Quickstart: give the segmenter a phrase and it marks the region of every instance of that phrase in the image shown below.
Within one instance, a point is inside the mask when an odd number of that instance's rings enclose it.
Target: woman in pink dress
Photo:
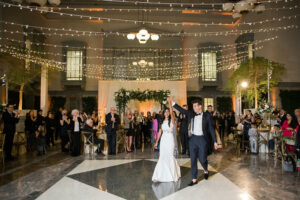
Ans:
[[[291,114],[289,113],[286,115],[287,119],[288,120],[285,120],[281,128],[282,131],[283,129],[283,135],[281,136],[286,137],[290,137],[294,136],[294,133],[297,132],[299,127],[298,128],[298,125],[294,131],[293,126],[294,120]],[[287,151],[290,152],[294,152],[294,146],[290,145],[286,145]]]
[[[153,134],[152,136],[153,140],[152,142],[154,145],[157,139],[159,126],[158,128],[159,124],[158,126],[158,113],[157,115],[154,111],[153,115],[152,128],[152,134]]]

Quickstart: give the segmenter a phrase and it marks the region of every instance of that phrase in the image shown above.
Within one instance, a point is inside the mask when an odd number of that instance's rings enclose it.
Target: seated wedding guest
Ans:
[[[239,119],[237,125],[236,129],[239,131],[243,132],[243,128],[242,119]]]
[[[46,135],[44,126],[40,125],[39,124],[37,131],[36,129],[35,136],[36,140],[35,140],[37,151],[39,156],[44,155],[46,151],[46,138],[45,134]]]
[[[67,115],[67,110],[63,110],[62,113],[62,115],[60,121],[60,129],[61,135],[60,133],[61,141],[61,148],[62,152],[66,152],[70,151],[66,147],[69,141],[68,131],[69,123],[70,125],[70,120]]]
[[[248,132],[251,127],[251,124],[255,122],[253,115],[251,111],[252,110],[246,110],[246,114],[243,119],[242,124],[243,122],[243,127],[244,139],[246,140],[250,139],[249,138]]]
[[[77,109],[73,109],[71,113],[72,117],[70,121],[71,139],[71,154],[72,156],[76,156],[80,155],[81,145],[81,126],[83,122],[83,118],[82,116]]]
[[[98,147],[96,151],[97,154],[104,155],[103,153],[104,147],[104,140],[98,138],[96,132],[97,134],[97,129],[94,129],[93,126],[93,120],[91,119],[87,119],[85,124],[82,130],[83,132],[87,132],[93,134],[94,142],[94,144],[98,145]],[[92,142],[92,138],[91,137],[90,138],[88,134],[84,134],[85,137],[88,138],[89,138],[89,142]]]
[[[281,132],[280,126],[279,124],[275,124],[272,128],[271,133],[272,134],[269,141],[269,148],[272,154],[273,150],[274,152],[275,146],[274,137],[276,137],[280,136],[280,132]]]
[[[6,111],[2,113],[2,118],[4,125],[3,134],[5,134],[4,149],[5,153],[5,157],[6,161],[10,161],[14,159],[14,158],[11,154],[13,144],[14,136],[14,135],[16,131],[16,125],[19,121],[19,113],[15,114],[13,111],[14,109],[14,105],[12,104],[7,104],[6,109]]]
[[[283,132],[282,136],[285,137],[291,137],[295,136],[295,132],[297,132],[299,127],[296,127],[295,131],[294,129],[295,119],[293,117],[291,113],[287,113],[286,116],[287,120],[284,121],[281,127],[281,130],[283,130]],[[294,152],[294,146],[290,145],[287,144],[286,147],[286,151],[289,152]]]
[[[257,154],[258,139],[258,135],[256,125],[256,123],[252,123],[251,126],[251,127],[248,132],[250,144],[251,152],[253,154]]]
[[[93,125],[94,127],[98,127],[99,121],[98,115],[96,111],[93,111],[91,115],[91,119],[93,120]]]
[[[119,114],[118,116],[115,112],[115,108],[111,106],[110,113],[107,114],[105,119],[106,123],[106,127],[105,129],[107,137],[109,147],[108,148],[108,154],[111,155],[116,155],[116,140],[117,134],[116,132],[120,123],[120,121]]]
[[[31,110],[26,114],[25,125],[25,131],[27,139],[27,152],[30,152],[34,150],[35,137],[35,133],[38,127],[37,120],[36,122],[37,118],[34,116],[34,112]]]
[[[46,129],[46,141],[47,147],[50,147],[50,143],[51,143],[53,147],[54,145],[54,135],[56,124],[54,117],[51,111],[49,111],[46,118],[45,117]]]
[[[125,117],[124,118],[124,126],[126,137],[126,151],[128,152],[132,152],[132,142],[134,131],[134,117],[131,113],[131,111],[127,111],[127,113]]]

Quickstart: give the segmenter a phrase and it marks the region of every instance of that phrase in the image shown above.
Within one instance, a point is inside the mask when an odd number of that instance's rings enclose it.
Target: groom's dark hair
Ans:
[[[192,105],[197,103],[198,105],[202,105],[202,103],[200,99],[196,99],[191,102],[192,104]]]

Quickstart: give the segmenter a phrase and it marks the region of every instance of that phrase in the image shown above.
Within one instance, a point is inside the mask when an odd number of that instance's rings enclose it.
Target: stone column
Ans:
[[[48,110],[48,69],[46,65],[43,65],[41,68],[41,79],[40,96],[40,109],[43,110],[43,115],[45,116],[47,114]]]
[[[98,90],[98,117],[102,118],[101,119],[101,122],[105,122],[105,113],[106,111],[104,107],[106,107],[107,106],[103,105],[103,95],[101,88],[101,82],[103,79],[103,50],[101,50],[99,55],[100,57],[99,62],[99,66],[101,66],[99,70]],[[101,36],[100,41],[99,48],[103,48],[103,46],[104,38],[102,37]]]

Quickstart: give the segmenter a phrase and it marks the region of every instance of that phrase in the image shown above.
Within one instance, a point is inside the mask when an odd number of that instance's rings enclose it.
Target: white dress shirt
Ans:
[[[74,124],[74,132],[79,132],[80,130],[79,126],[79,122],[77,121],[75,121]]]
[[[203,132],[202,125],[203,113],[202,113],[199,115],[195,116],[193,122],[194,128],[192,128],[192,134],[199,136],[203,136],[204,135]]]

